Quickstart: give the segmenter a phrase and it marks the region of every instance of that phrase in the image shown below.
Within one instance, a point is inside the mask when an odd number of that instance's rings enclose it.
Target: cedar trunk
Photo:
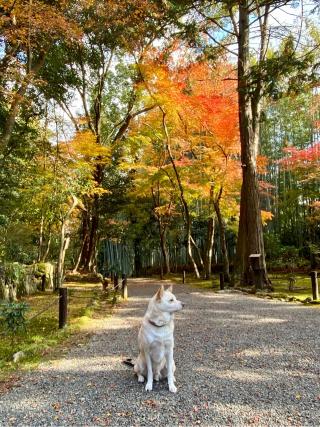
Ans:
[[[239,231],[238,238],[237,257],[243,281],[247,282],[249,278],[250,269],[249,266],[249,254],[261,254],[261,267],[264,284],[268,285],[267,273],[266,269],[263,236],[261,214],[259,203],[259,199],[258,184],[256,162],[258,150],[259,136],[259,125],[261,102],[261,93],[258,86],[252,93],[250,85],[249,52],[249,0],[241,0],[239,7],[239,33],[238,44],[239,48],[238,65],[238,86],[239,120],[241,148],[242,180],[240,211]]]

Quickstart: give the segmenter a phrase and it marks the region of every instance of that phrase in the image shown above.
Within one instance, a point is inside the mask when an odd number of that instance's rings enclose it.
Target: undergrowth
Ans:
[[[260,292],[260,297],[264,294],[269,297],[289,300],[293,301],[310,302],[312,299],[312,289],[310,276],[306,274],[299,274],[295,275],[295,282],[293,290],[289,290],[288,274],[284,273],[278,273],[276,274],[269,274],[272,283],[273,291],[264,292]],[[220,290],[219,274],[213,274],[210,280],[198,279],[192,274],[186,274],[186,283],[196,287],[200,289],[218,291]],[[182,275],[171,274],[165,277],[165,278],[177,284],[182,284]],[[225,290],[229,285],[225,282]],[[252,289],[253,288],[242,287],[246,289]],[[254,293],[253,289],[252,293]]]
[[[0,380],[5,379],[8,374],[18,369],[29,369],[35,366],[48,354],[56,347],[61,347],[68,346],[69,341],[74,339],[86,329],[87,325],[95,314],[99,316],[100,311],[104,317],[109,315],[111,311],[113,299],[113,294],[106,294],[101,292],[100,287],[85,284],[73,286],[68,282],[68,326],[62,329],[58,329],[58,296],[50,290],[23,298],[19,301],[26,303],[29,308],[26,315],[26,330],[17,331],[14,335],[7,333],[4,322],[0,322]],[[17,363],[13,363],[13,355],[20,351],[24,352],[24,357]],[[33,317],[55,301],[55,304],[39,316]]]

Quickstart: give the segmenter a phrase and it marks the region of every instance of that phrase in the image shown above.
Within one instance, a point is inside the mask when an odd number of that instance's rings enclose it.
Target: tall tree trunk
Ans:
[[[82,212],[81,230],[80,235],[81,243],[82,241],[81,247],[78,258],[77,263],[74,267],[73,271],[75,272],[83,269],[89,256],[89,244],[90,222],[90,214],[91,216],[90,207],[90,200],[85,203],[86,206],[86,210]]]
[[[43,262],[45,262],[50,250],[52,235],[51,231],[49,228],[49,233],[47,242],[47,246],[45,252],[42,257],[41,260]]]
[[[201,269],[204,270],[204,263],[199,246],[197,244],[191,234],[191,241],[192,245],[194,248],[197,254],[197,256],[199,263]]]
[[[141,253],[140,247],[141,241],[141,239],[140,238],[136,238],[133,243],[134,249],[134,267],[135,277],[140,277],[140,276],[142,272]]]
[[[91,218],[88,246],[88,251],[85,259],[83,265],[83,271],[96,272],[97,263],[96,258],[98,243],[99,212],[100,201],[99,200],[99,196],[95,195],[93,202],[93,210]]]
[[[253,94],[250,90],[249,25],[249,0],[243,0],[239,2],[239,30],[238,45],[239,49],[238,62],[238,86],[239,116],[242,174],[243,179],[241,191],[240,214],[238,241],[237,251],[242,278],[246,283],[249,278],[250,267],[249,262],[249,254],[261,254],[260,266],[262,271],[263,281],[267,286],[268,282],[266,267],[261,216],[259,204],[259,198],[257,174],[256,162],[258,150],[259,138],[259,126],[261,102],[261,92],[257,89]]]
[[[208,218],[207,231],[207,235],[205,251],[204,264],[204,276],[206,280],[209,280],[211,276],[213,250],[215,222],[213,217]]]
[[[161,264],[161,278],[163,278],[163,266],[164,268],[164,274],[170,273],[170,268],[169,255],[167,245],[167,231],[168,223],[163,215],[157,214],[156,209],[160,207],[161,202],[160,197],[160,184],[158,180],[156,190],[151,186],[151,192],[153,201],[154,209],[154,215],[156,219],[158,224],[160,245],[162,257]],[[170,203],[169,207],[172,204]]]
[[[88,272],[96,272],[97,263],[96,260],[97,251],[99,238],[98,237],[100,201],[99,195],[95,194],[93,198],[89,198],[87,202],[87,210],[84,214],[82,220],[82,244],[79,257],[81,261],[76,265],[81,271]],[[103,177],[103,166],[97,163],[94,175],[94,179],[99,187],[102,183]]]
[[[62,286],[64,270],[65,255],[70,243],[70,237],[67,233],[67,228],[69,224],[70,218],[72,213],[79,203],[78,199],[75,197],[73,197],[73,201],[71,206],[62,221],[60,236],[60,248],[57,267],[57,272],[56,287],[58,288]]]
[[[44,218],[42,214],[41,216],[40,226],[39,235],[39,239],[38,252],[37,261],[40,262],[42,258],[42,254],[43,240],[43,234],[44,222]]]
[[[60,242],[60,248],[57,266],[57,277],[56,288],[60,288],[61,287],[63,283],[64,267],[65,255],[70,243],[70,236],[66,234],[66,223],[64,220],[61,227]]]
[[[230,281],[230,273],[229,260],[227,246],[226,242],[225,227],[225,222],[223,218],[221,213],[219,200],[214,202],[214,206],[216,214],[219,227],[220,241],[221,250],[223,263],[223,267],[224,281],[229,283]]]
[[[187,253],[193,267],[194,271],[195,274],[198,279],[200,278],[200,275],[198,267],[196,262],[193,256],[192,249],[192,244],[191,225],[190,216],[188,216],[187,223],[186,222],[187,238]]]
[[[165,228],[162,232],[161,229],[159,233],[160,235],[160,244],[163,262],[164,270],[164,274],[169,274],[170,272],[170,268],[169,255],[167,246],[166,235],[166,230]]]

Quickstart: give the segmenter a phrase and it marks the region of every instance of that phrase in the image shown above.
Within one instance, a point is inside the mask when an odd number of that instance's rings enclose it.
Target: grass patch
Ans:
[[[292,297],[299,301],[303,302],[308,298],[312,298],[312,289],[310,276],[306,275],[298,274],[294,276],[296,280],[293,291],[289,291],[288,274],[270,274],[269,276],[272,282],[274,292],[268,292],[272,296],[282,298],[288,298]]]
[[[111,313],[111,309],[112,295],[102,294],[101,287],[96,284],[83,284],[83,285],[68,283],[68,326],[60,331],[58,328],[58,295],[49,291],[22,298],[21,301],[25,301],[30,307],[25,317],[28,319],[26,332],[16,334],[13,338],[7,335],[3,324],[0,325],[0,380],[5,379],[9,374],[18,369],[29,369],[37,365],[39,361],[56,347],[62,346],[61,350],[81,332],[95,315],[96,311],[98,318],[102,314],[105,316]],[[19,351],[23,351],[26,355],[19,363],[13,363],[13,354]],[[56,301],[54,305],[38,316],[32,317],[37,314]]]
[[[295,277],[296,280],[293,291],[289,291],[289,287],[288,274],[284,273],[279,273],[275,274],[269,274],[274,290],[273,292],[260,292],[258,296],[268,296],[275,298],[284,299],[290,301],[296,301],[305,302],[309,299],[311,304],[320,304],[320,301],[312,301],[312,289],[310,276],[306,274],[296,274]],[[192,274],[186,274],[186,283],[198,288],[201,289],[217,291],[220,289],[219,274],[214,274],[210,280],[198,279]],[[166,276],[165,278],[177,284],[182,284],[182,275],[172,274]],[[227,288],[227,284],[225,284],[225,288]],[[249,292],[252,288],[248,288]]]
[[[219,276],[215,275],[214,275],[208,280],[202,279],[198,279],[192,274],[187,274],[186,277],[186,284],[189,284],[200,289],[206,289],[210,290],[217,291],[220,289],[220,285]],[[173,274],[169,274],[165,276],[165,279],[177,284],[182,284],[182,273],[181,275]]]

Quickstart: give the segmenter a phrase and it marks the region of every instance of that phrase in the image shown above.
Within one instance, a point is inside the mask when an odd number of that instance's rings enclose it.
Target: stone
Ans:
[[[16,363],[17,363],[26,357],[25,353],[22,351],[18,351],[20,352],[16,352],[13,356],[13,362]]]

